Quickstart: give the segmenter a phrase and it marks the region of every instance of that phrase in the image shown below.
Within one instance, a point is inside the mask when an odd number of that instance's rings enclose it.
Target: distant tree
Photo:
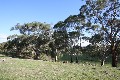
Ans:
[[[27,23],[20,25],[22,24],[17,24],[16,26],[11,28],[11,30],[19,30],[19,31],[23,36],[27,35],[28,36],[25,42],[25,38],[23,41],[20,42],[23,44],[28,44],[28,46],[31,46],[31,49],[34,50],[35,54],[34,53],[35,56],[34,57],[35,59],[39,59],[40,54],[41,50],[40,49],[46,44],[50,41],[50,36],[49,38],[50,34],[49,32],[50,30],[50,25],[45,23],[37,22],[30,22],[32,23]],[[18,38],[14,38],[19,40],[21,39]],[[19,43],[18,41],[17,43]]]
[[[12,35],[7,37],[8,41],[5,45],[4,47],[9,51],[11,52],[15,52],[16,54],[11,55],[14,57],[16,56],[17,57],[21,57],[21,55],[23,51],[23,49],[27,47],[29,45],[28,41],[29,43],[28,39],[28,36],[26,35],[27,36],[23,35]]]

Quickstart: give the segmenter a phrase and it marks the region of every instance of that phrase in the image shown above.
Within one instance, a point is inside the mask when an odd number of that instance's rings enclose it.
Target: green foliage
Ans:
[[[18,23],[16,26],[11,28],[11,30],[20,30],[18,31],[22,34],[29,34],[27,35],[32,34],[32,32],[38,34],[39,32],[40,34],[42,30],[49,30],[50,29],[50,25],[45,23],[37,22],[33,22],[29,23],[26,23],[22,25]]]
[[[120,36],[118,36],[120,33],[120,23],[119,19],[120,15],[120,4],[119,0],[87,0],[85,5],[83,5],[80,9],[80,14],[82,14],[87,17],[86,18],[87,23],[88,23],[92,24],[90,25],[85,26],[87,27],[87,30],[93,30],[93,35],[97,36],[96,37],[96,40],[98,40],[97,35],[94,33],[102,33],[100,32],[104,33],[103,37],[104,41],[104,43],[110,43],[108,44],[112,47],[108,48],[110,49],[110,54],[112,54],[113,55],[112,62],[113,67],[116,67],[117,65],[117,54],[119,54],[115,52],[117,52],[116,50],[118,46],[120,43]],[[94,39],[93,43],[95,41]]]
[[[60,54],[62,55],[63,53],[67,55],[69,54],[71,55],[75,54],[76,58],[78,57],[78,54],[85,54],[85,53],[94,55],[104,52],[105,50],[103,49],[106,49],[106,54],[107,52],[107,51],[111,54],[115,54],[115,58],[114,56],[113,61],[115,63],[115,59],[118,57],[116,57],[119,52],[120,36],[119,37],[120,31],[120,19],[119,21],[120,13],[120,2],[117,0],[86,0],[86,4],[81,7],[80,9],[80,13],[76,15],[71,15],[67,17],[64,21],[60,21],[54,25],[53,30],[52,29],[50,25],[50,24],[38,22],[35,21],[30,23],[19,24],[19,23],[14,27],[11,28],[11,32],[13,30],[17,30],[19,31],[21,35],[17,35],[15,34],[7,37],[8,40],[9,41],[4,44],[0,44],[0,51],[3,51],[10,54],[14,57],[31,58],[38,59],[40,58],[45,60],[47,58],[46,55],[48,56],[48,55],[54,58]],[[89,41],[92,44],[82,48],[81,43],[82,43],[82,39]],[[50,51],[47,54],[46,50]],[[88,34],[88,36],[85,36],[85,34]],[[103,46],[107,46],[107,49],[106,47],[104,48]],[[91,33],[91,34],[86,33],[88,32]],[[82,75],[88,75],[86,74],[82,73],[84,74]]]
[[[104,38],[103,39],[103,34],[96,34],[90,38],[89,41],[89,42],[93,44],[100,43]]]
[[[48,43],[50,40],[50,25],[45,23],[37,22],[32,22],[30,23],[26,23],[22,25],[21,24],[17,24],[16,26],[11,28],[11,30],[20,30],[18,31],[22,34],[20,35],[12,35],[7,37],[8,41],[5,45],[4,48],[5,48],[7,53],[10,53],[8,52],[13,53],[14,51],[14,54],[15,52],[14,57],[31,58],[34,58],[34,56],[37,56],[36,58],[38,58],[38,56],[41,53],[45,50],[48,45]]]

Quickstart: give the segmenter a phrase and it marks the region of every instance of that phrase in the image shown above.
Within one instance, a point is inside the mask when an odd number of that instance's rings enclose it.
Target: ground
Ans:
[[[106,66],[100,66],[100,64],[98,63],[92,63],[86,62],[77,64],[73,63],[71,65],[71,63],[53,62],[39,60],[23,59],[14,58],[8,57],[0,57],[0,80],[119,80],[120,78],[120,67],[114,68],[110,66],[112,65],[108,64],[104,65]]]

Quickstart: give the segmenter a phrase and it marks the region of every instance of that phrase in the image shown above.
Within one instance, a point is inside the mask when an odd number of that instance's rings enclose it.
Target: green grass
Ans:
[[[120,69],[119,67],[115,68],[113,68],[108,64],[104,66],[101,67],[97,62],[96,65],[92,65],[95,63],[82,63],[78,64],[70,63],[54,62],[45,61],[39,60],[38,61],[27,59],[21,59],[6,57],[0,57],[0,80],[119,80],[120,78]]]

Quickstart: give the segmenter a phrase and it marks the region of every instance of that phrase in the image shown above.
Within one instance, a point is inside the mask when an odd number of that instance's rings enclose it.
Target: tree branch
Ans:
[[[114,38],[115,38],[117,34],[120,30],[119,26],[120,28],[120,23],[115,26],[113,27],[118,27],[113,37]]]

